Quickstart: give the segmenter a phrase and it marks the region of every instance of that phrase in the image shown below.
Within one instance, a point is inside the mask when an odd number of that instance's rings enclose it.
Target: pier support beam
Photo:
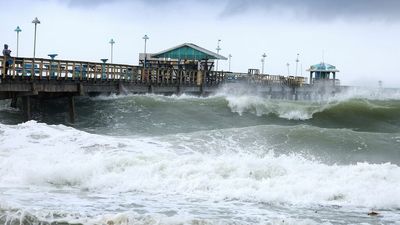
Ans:
[[[31,120],[31,105],[30,96],[24,96],[22,97],[23,105],[23,110],[26,122],[27,121]]]
[[[69,109],[69,118],[71,123],[75,123],[75,110],[74,97],[75,96],[71,95],[69,97],[68,95]]]

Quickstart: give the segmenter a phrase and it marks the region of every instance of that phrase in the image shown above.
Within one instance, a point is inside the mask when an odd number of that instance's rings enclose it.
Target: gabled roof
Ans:
[[[308,70],[308,71],[313,72],[339,72],[339,70],[337,70],[335,66],[322,62],[323,63],[312,65]]]
[[[166,58],[175,59],[186,60],[184,59],[191,60],[199,60],[210,59],[227,60],[227,58],[223,56],[203,48],[191,43],[186,43],[179,45],[169,49],[153,54],[152,55],[153,58]]]

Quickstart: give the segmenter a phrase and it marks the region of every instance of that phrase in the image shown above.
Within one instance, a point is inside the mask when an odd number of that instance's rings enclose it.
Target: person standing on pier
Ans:
[[[5,69],[5,75],[7,75],[9,66],[11,65],[9,64],[12,64],[11,54],[11,50],[8,49],[8,45],[6,44],[4,44],[4,48],[2,53],[3,53]]]

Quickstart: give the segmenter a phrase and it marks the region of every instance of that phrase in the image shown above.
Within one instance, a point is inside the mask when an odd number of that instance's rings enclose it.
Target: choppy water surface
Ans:
[[[8,101],[0,102],[0,224],[44,224],[48,223],[115,224],[400,224],[400,109],[400,96],[398,92],[384,93],[374,90],[355,90],[317,101],[293,101],[273,100],[247,93],[234,94],[227,91],[205,98],[178,96],[137,95],[82,98],[77,100],[77,123],[72,127],[66,122],[64,101],[46,102],[46,109],[37,108],[33,121],[21,123],[21,111],[8,108]],[[371,211],[379,212],[379,216],[368,216]]]

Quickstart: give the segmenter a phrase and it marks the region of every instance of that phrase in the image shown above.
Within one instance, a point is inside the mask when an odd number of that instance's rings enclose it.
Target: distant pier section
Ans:
[[[69,116],[72,123],[75,119],[75,110],[74,97],[87,95],[94,96],[101,94],[121,94],[136,93],[177,94],[186,93],[196,95],[207,95],[214,92],[224,84],[241,82],[257,87],[272,96],[297,99],[299,88],[305,86],[308,78],[301,77],[261,74],[258,69],[249,69],[247,73],[236,73],[228,71],[214,71],[214,64],[227,59],[223,56],[190,43],[186,43],[154,54],[140,54],[139,65],[129,65],[108,63],[108,59],[102,59],[98,62],[59,60],[56,54],[49,54],[49,59],[37,58],[15,57],[8,59],[0,57],[1,80],[0,87],[0,99],[11,99],[11,106],[16,108],[17,102],[21,101],[23,110],[27,120],[31,119],[31,100],[43,98],[68,98]],[[326,73],[322,76],[320,72],[311,71],[319,76],[311,79],[326,78]]]

